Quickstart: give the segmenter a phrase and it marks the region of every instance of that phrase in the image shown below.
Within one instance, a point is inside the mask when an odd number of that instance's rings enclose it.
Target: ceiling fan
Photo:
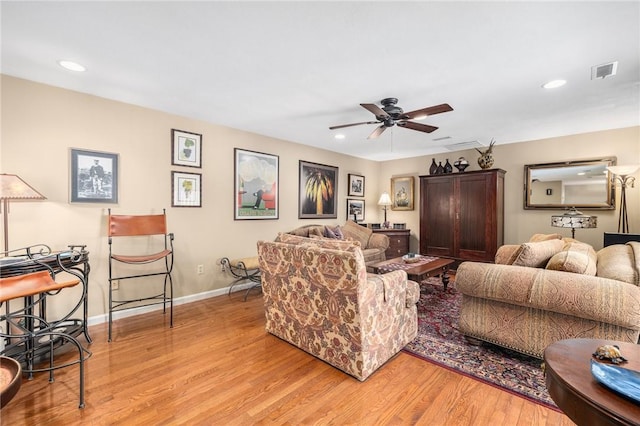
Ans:
[[[428,107],[406,113],[397,104],[398,98],[386,98],[381,100],[382,108],[374,104],[359,104],[363,107],[375,115],[377,121],[360,122],[329,127],[330,130],[365,124],[382,124],[369,135],[367,139],[374,139],[381,135],[386,129],[395,125],[413,130],[430,133],[439,128],[437,127],[409,121],[427,116],[454,110],[450,105],[444,104]]]

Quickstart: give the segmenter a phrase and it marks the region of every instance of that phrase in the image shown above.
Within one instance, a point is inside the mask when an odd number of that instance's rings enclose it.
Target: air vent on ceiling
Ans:
[[[479,141],[474,140],[474,141],[461,142],[459,143],[451,144],[444,147],[448,149],[448,150],[453,151],[457,151],[475,148],[485,148],[487,147],[483,145],[478,142]]]
[[[603,79],[610,76],[616,75],[618,62],[614,60],[614,62],[607,63],[594,66],[591,69],[591,80],[598,79]]]

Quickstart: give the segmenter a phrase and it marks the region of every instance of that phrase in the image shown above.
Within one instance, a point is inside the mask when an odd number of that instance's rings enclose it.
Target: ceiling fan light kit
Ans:
[[[400,127],[423,132],[430,133],[438,129],[438,127],[415,122],[409,120],[421,120],[430,115],[453,111],[453,108],[447,104],[441,104],[412,111],[405,113],[403,109],[397,105],[398,98],[385,98],[380,101],[382,108],[374,104],[363,103],[359,105],[366,109],[374,115],[377,121],[371,121],[332,126],[328,129],[333,130],[348,127],[366,124],[381,124],[366,139],[374,139],[380,136],[386,129],[395,125]]]

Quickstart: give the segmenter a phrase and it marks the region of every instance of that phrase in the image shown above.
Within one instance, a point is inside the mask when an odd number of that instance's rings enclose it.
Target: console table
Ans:
[[[7,278],[47,270],[54,275],[64,272],[73,275],[79,279],[83,289],[82,297],[76,308],[77,311],[82,304],[82,318],[73,320],[73,326],[65,332],[75,337],[83,333],[88,343],[92,342],[88,329],[88,289],[90,268],[89,253],[84,245],[68,245],[68,250],[55,252],[46,245],[40,244],[0,253],[0,278]],[[14,357],[20,357],[20,347],[9,347],[3,355]],[[40,306],[40,316],[46,319],[46,303]],[[49,347],[46,343],[43,347]],[[10,307],[6,306],[7,312]]]

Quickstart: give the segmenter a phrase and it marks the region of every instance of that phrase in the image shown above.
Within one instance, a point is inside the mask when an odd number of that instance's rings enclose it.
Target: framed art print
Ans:
[[[202,137],[203,135],[180,130],[172,129],[172,164],[174,165],[201,168],[201,163]]]
[[[336,194],[338,181],[338,167],[330,166],[299,160],[299,213],[298,217],[301,219],[312,218],[337,218]]]
[[[279,156],[235,148],[235,157],[234,211],[234,220],[253,219],[279,219],[279,200],[278,196],[279,184],[278,180],[279,174]]]
[[[357,175],[353,174],[348,174],[348,196],[353,196],[364,197],[365,192],[364,191],[364,186],[365,180],[364,176]]]
[[[355,222],[360,222],[364,221],[365,217],[365,201],[361,199],[347,199],[347,220],[351,219]]]
[[[201,183],[201,174],[172,171],[172,207],[201,207],[201,196],[202,192]]]
[[[118,154],[75,149],[71,148],[70,173],[70,202],[95,203],[118,203]]]
[[[414,210],[414,179],[413,175],[408,177],[403,177],[391,178],[391,191],[392,203],[391,210]]]

